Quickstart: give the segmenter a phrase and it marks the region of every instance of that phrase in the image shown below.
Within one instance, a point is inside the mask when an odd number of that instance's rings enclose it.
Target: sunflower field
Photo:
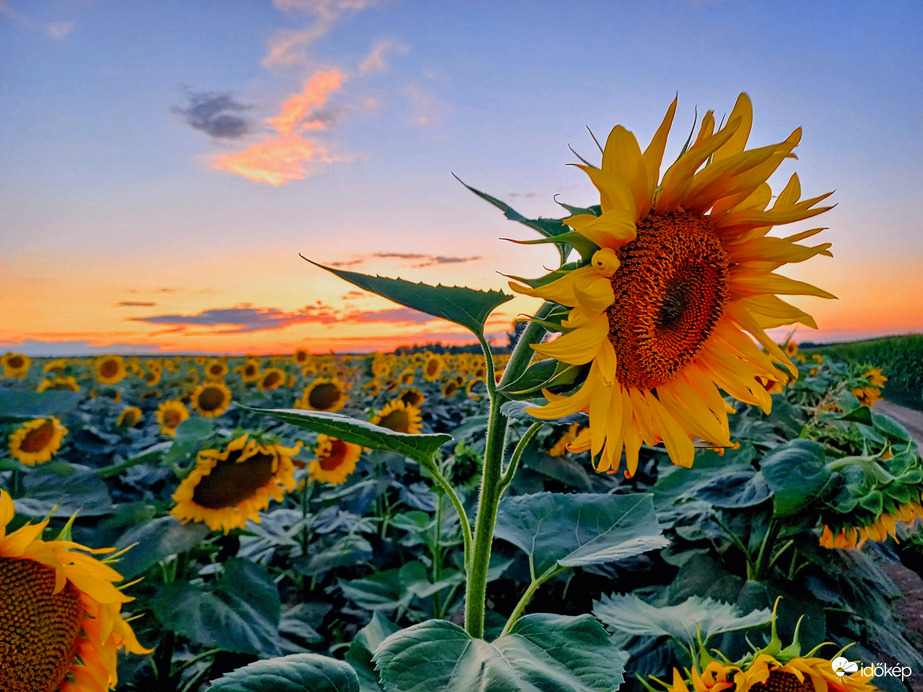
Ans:
[[[32,358],[15,352],[3,355],[0,397],[0,690],[241,692],[245,690],[385,692],[489,690],[715,692],[912,690],[923,672],[922,637],[904,625],[894,605],[902,594],[888,575],[888,566],[923,552],[923,458],[906,428],[874,409],[889,371],[799,352],[796,343],[775,344],[764,330],[812,319],[776,294],[830,295],[777,274],[777,267],[828,253],[829,244],[799,245],[822,229],[769,237],[772,227],[811,218],[826,195],[803,200],[797,175],[775,196],[765,181],[798,144],[800,130],[778,144],[746,150],[753,110],[744,94],[720,128],[710,110],[676,162],[659,175],[675,102],[646,150],[620,125],[608,136],[600,165],[580,165],[600,193],[600,206],[568,209],[565,219],[527,219],[487,193],[472,190],[560,251],[561,266],[538,279],[513,277],[511,289],[543,300],[508,349],[489,344],[483,332],[489,313],[512,297],[499,291],[425,285],[319,266],[343,281],[471,330],[483,352],[320,355],[301,350],[282,356]]]

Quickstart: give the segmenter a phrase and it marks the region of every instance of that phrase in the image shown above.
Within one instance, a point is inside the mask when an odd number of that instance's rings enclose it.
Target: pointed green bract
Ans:
[[[480,690],[484,692],[510,692],[514,690],[542,690],[546,692],[613,692],[622,684],[627,655],[611,642],[604,628],[588,614],[576,617],[550,614],[536,614],[520,618],[509,634],[490,642],[472,637],[459,626],[445,620],[431,620],[400,631],[384,640],[375,653],[374,659],[385,692],[432,692],[436,690]]]
[[[212,692],[302,692],[306,690],[313,692],[360,692],[359,680],[356,673],[348,664],[336,659],[316,654],[294,654],[288,656],[273,658],[255,662],[226,674],[215,681],[208,689]]]
[[[270,416],[291,425],[331,436],[337,439],[378,450],[394,451],[410,458],[425,466],[431,466],[434,453],[443,445],[453,439],[449,434],[410,434],[397,432],[373,424],[336,413],[295,409],[273,409],[255,408],[238,404],[241,408]]]
[[[406,307],[458,324],[468,329],[478,336],[483,336],[486,321],[492,310],[514,297],[498,291],[484,291],[463,287],[436,286],[420,283],[413,283],[402,279],[368,275],[329,267],[304,258],[309,262],[360,288],[370,291]]]
[[[559,494],[547,492],[503,498],[500,505],[495,537],[512,543],[526,552],[532,558],[536,575],[556,566],[569,567],[610,562],[666,546],[669,542],[661,534],[650,494],[615,495],[605,494]]]

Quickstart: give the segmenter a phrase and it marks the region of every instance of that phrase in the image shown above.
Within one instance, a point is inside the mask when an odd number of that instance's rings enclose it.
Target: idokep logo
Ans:
[[[841,656],[834,659],[831,663],[832,668],[836,675],[841,677],[847,674],[857,672],[859,668],[858,664],[850,661],[844,657]]]

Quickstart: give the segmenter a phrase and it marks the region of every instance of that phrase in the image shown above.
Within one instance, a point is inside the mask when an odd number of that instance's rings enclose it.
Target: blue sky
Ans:
[[[796,162],[785,162],[779,180],[797,170],[807,196],[835,189],[836,208],[821,218],[836,259],[819,258],[783,273],[823,286],[841,297],[836,304],[808,298],[799,303],[817,316],[822,330],[798,336],[828,340],[923,329],[923,296],[917,274],[923,266],[923,51],[919,39],[923,7],[917,0],[836,3],[714,0],[658,2],[465,2],[306,0],[129,3],[87,0],[50,2],[0,1],[0,217],[3,251],[0,266],[0,348],[12,350],[144,350],[227,352],[387,348],[406,340],[454,339],[447,323],[409,318],[385,301],[361,295],[297,258],[299,252],[321,262],[417,280],[503,289],[502,274],[538,275],[554,254],[501,242],[498,237],[530,237],[457,183],[452,174],[532,215],[563,216],[553,197],[577,205],[597,201],[585,175],[567,164],[596,153],[588,128],[601,139],[619,122],[646,144],[675,94],[680,102],[666,158],[677,155],[698,111],[729,112],[739,91],[748,91],[754,105],[753,146],[781,141],[798,125],[805,131]],[[268,142],[300,153],[275,186],[220,168]],[[499,334],[532,303],[517,298],[490,325]],[[294,118],[291,132],[278,119],[286,112]]]

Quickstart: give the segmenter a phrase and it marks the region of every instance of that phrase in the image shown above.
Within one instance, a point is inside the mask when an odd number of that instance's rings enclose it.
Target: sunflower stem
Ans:
[[[535,421],[526,431],[520,439],[512,454],[510,461],[502,477],[499,491],[501,495],[512,481],[518,468],[523,453],[527,445],[542,426],[542,421]]]
[[[473,638],[482,638],[484,633],[487,578],[494,530],[502,487],[503,462],[509,419],[499,410],[506,399],[498,389],[492,367],[490,352],[482,334],[479,338],[488,362],[486,382],[490,399],[490,409],[480,493],[470,563],[466,561],[468,570],[467,575],[465,606],[465,629]],[[514,348],[500,381],[501,386],[516,379],[524,372],[532,358],[532,344],[540,341],[546,329],[535,320],[542,320],[553,307],[553,303],[545,302],[524,331]]]
[[[127,459],[116,465],[98,469],[94,472],[98,477],[104,479],[119,475],[124,471],[141,464],[158,461],[162,456],[162,451],[154,451],[141,454],[137,456]]]
[[[533,578],[529,586],[520,599],[507,621],[500,635],[501,637],[509,634],[516,622],[522,614],[536,591],[546,582],[546,581],[569,568],[560,566],[556,564],[547,570],[537,578]]]
[[[775,542],[781,528],[781,523],[773,518],[770,522],[760,548],[756,561],[754,579],[757,581],[765,581],[768,572],[771,566],[770,560]]]

